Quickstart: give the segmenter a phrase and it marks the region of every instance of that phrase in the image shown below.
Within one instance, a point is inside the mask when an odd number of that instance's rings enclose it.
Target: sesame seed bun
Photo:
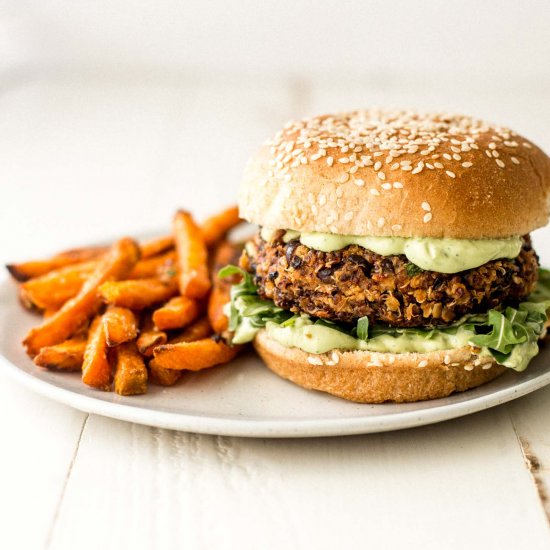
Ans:
[[[246,170],[240,194],[240,214],[247,220],[269,228],[357,235],[472,239],[500,238],[525,234],[548,223],[550,200],[550,160],[541,149],[509,129],[467,117],[437,113],[421,114],[402,111],[364,110],[317,117],[288,124],[251,159]]]
[[[360,351],[335,351],[315,356],[297,348],[288,348],[271,339],[263,329],[255,336],[254,347],[268,367],[277,374],[305,388],[322,391],[349,400],[362,403],[409,402],[445,397],[456,391],[462,391],[479,386],[494,379],[506,371],[506,367],[499,365],[490,357],[481,357],[470,347],[426,353],[402,353],[398,354]]]

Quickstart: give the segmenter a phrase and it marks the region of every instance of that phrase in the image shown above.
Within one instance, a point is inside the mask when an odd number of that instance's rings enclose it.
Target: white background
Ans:
[[[183,206],[203,216],[233,201],[244,164],[255,148],[289,118],[374,104],[461,111],[509,125],[550,151],[550,2],[479,1],[303,2],[124,0],[2,0],[0,10],[0,260],[5,263],[108,236],[167,227],[173,210]],[[548,548],[548,506],[539,497],[548,484],[550,391],[542,390],[511,405],[436,426],[383,435],[308,441],[259,441],[180,434],[84,415],[31,394],[0,373],[0,548],[281,548],[332,548],[336,545],[427,548]],[[549,230],[540,230],[534,238],[543,263],[550,265]]]

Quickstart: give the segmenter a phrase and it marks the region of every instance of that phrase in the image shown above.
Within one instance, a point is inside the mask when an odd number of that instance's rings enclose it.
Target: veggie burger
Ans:
[[[240,194],[240,216],[260,226],[257,235],[247,243],[238,267],[227,267],[221,276],[242,275],[232,287],[231,301],[226,308],[232,341],[237,344],[251,341],[267,365],[278,374],[306,388],[321,390],[356,402],[407,402],[441,397],[486,383],[509,369],[523,371],[539,350],[539,340],[545,335],[550,305],[550,274],[541,270],[528,233],[547,223],[550,205],[550,159],[537,146],[511,130],[465,116],[404,111],[362,110],[290,122],[249,161]]]

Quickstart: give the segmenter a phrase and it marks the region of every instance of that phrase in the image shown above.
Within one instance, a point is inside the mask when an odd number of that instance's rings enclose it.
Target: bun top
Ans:
[[[269,228],[357,235],[474,239],[501,238],[525,234],[547,223],[550,206],[550,160],[541,149],[509,129],[461,115],[368,109],[322,116],[289,123],[248,162],[240,194],[240,214],[247,220]]]

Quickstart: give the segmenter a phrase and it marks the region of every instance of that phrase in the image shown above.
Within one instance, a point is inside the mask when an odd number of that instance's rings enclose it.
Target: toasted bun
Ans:
[[[359,235],[471,239],[500,238],[525,234],[547,223],[550,203],[550,160],[540,148],[510,130],[467,117],[441,114],[422,114],[400,111],[364,110],[316,117],[288,124],[250,160],[246,170],[240,196],[240,213],[246,220],[271,228]]]
[[[269,368],[279,375],[305,388],[323,391],[348,400],[364,403],[379,403],[387,401],[410,402],[445,397],[456,391],[463,391],[491,381],[506,371],[506,367],[497,364],[492,358],[478,356],[470,347],[426,353],[403,353],[399,354],[359,351],[336,351],[314,356],[297,348],[287,348],[270,338],[265,331],[260,331],[254,341],[254,347]]]

